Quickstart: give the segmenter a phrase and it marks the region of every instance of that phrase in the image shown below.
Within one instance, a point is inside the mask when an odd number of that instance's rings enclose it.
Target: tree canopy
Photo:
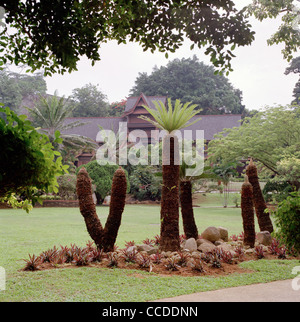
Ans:
[[[252,117],[245,118],[243,123],[240,127],[236,127],[232,129],[226,129],[217,135],[209,144],[208,152],[210,161],[215,162],[220,161],[224,163],[252,158],[268,169],[273,176],[277,176],[281,179],[285,177],[292,185],[297,186],[297,184],[291,182],[287,177],[287,173],[292,171],[290,167],[293,167],[293,176],[297,182],[300,176],[299,169],[295,165],[299,163],[300,155],[300,122],[299,107],[291,106],[277,106],[275,107],[269,107],[264,110],[257,113]]]
[[[73,117],[100,117],[107,116],[108,112],[109,104],[108,104],[106,95],[99,90],[96,85],[90,83],[80,88],[76,88],[72,91],[72,95],[70,98],[74,103],[75,107],[72,113]]]
[[[300,75],[300,56],[293,59],[290,64],[286,69],[285,74],[288,75],[291,73],[298,74]],[[295,86],[293,90],[293,94],[294,100],[290,103],[299,105],[300,101],[300,77],[299,78],[299,79]]]
[[[0,101],[13,110],[17,111],[21,104],[22,100],[28,97],[33,96],[40,94],[45,94],[47,89],[46,83],[41,73],[39,73],[32,75],[17,73],[8,71],[7,69],[2,69],[4,70],[0,70]]]
[[[196,46],[206,48],[206,54],[210,56],[213,63],[220,69],[230,70],[234,47],[249,45],[254,39],[254,34],[244,12],[237,10],[233,0],[205,1],[184,1],[180,0],[172,1],[149,0],[145,1],[99,0],[88,1],[70,0],[45,0],[37,1],[5,0],[0,3],[5,11],[5,24],[0,35],[1,43],[1,53],[0,60],[1,64],[9,62],[17,64],[27,63],[32,71],[43,68],[47,76],[56,72],[76,71],[76,66],[81,56],[86,55],[93,63],[100,59],[99,49],[101,44],[113,39],[120,43],[137,42],[146,50],[168,52],[173,52],[183,44],[185,38],[189,39]]]
[[[150,75],[146,73],[140,73],[136,80],[133,88],[131,89],[130,94],[138,96],[141,93],[151,96],[160,95],[166,95],[174,100],[179,98],[183,103],[190,102],[197,104],[198,109],[202,109],[201,114],[221,114],[225,113],[243,114],[245,107],[242,103],[242,92],[234,88],[226,77],[215,73],[215,68],[200,62],[196,56],[192,58],[175,59],[171,61],[165,66],[159,68],[155,67]]]

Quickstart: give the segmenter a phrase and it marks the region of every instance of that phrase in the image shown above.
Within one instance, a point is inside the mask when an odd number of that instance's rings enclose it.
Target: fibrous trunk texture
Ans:
[[[163,181],[161,203],[161,227],[160,246],[162,251],[176,251],[180,249],[179,228],[179,158],[178,139],[175,135],[167,134],[163,140],[163,164],[162,168],[163,176]]]
[[[103,251],[108,252],[113,251],[114,246],[117,236],[119,228],[121,223],[122,215],[125,205],[126,193],[127,187],[127,183],[125,174],[124,170],[120,167],[120,168],[116,170],[113,177],[111,193],[110,208],[109,215],[106,222],[104,230],[103,243]]]
[[[83,166],[80,170],[77,176],[77,184],[76,189],[79,202],[80,211],[85,221],[88,233],[94,241],[97,247],[100,248],[102,243],[103,233],[103,228],[99,219],[96,212],[96,209],[92,195],[92,187],[91,180],[85,168]]]
[[[251,184],[249,182],[247,177],[245,177],[245,181],[242,186],[241,191],[241,209],[243,222],[244,236],[244,245],[248,245],[252,248],[254,247],[255,241],[255,225],[254,218],[253,195],[253,188]]]
[[[183,222],[183,227],[186,238],[186,239],[193,238],[198,239],[198,230],[195,222],[192,201],[192,184],[190,180],[182,180],[180,183],[180,195],[181,211]]]
[[[257,171],[257,168],[251,159],[250,163],[249,164],[246,169],[246,173],[251,184],[253,188],[253,199],[255,210],[259,225],[260,231],[266,231],[273,232],[273,226],[268,212],[264,212],[267,208],[259,183]]]
[[[102,249],[106,252],[112,251],[116,240],[119,228],[121,223],[121,219],[125,204],[127,184],[124,170],[120,168],[115,171],[112,184],[109,215],[104,230],[96,212],[96,207],[92,195],[92,187],[91,180],[84,166],[79,172],[77,176],[77,194],[79,201],[80,212],[84,218],[88,232],[95,243],[98,249]]]

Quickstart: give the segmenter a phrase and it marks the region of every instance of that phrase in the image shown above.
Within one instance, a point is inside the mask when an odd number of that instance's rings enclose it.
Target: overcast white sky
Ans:
[[[46,77],[48,93],[52,94],[57,88],[59,95],[69,96],[74,88],[81,87],[89,83],[95,84],[107,97],[109,102],[119,101],[127,97],[137,77],[139,72],[151,73],[154,66],[165,66],[169,60],[176,58],[187,58],[196,55],[200,60],[210,65],[209,58],[204,55],[202,50],[197,49],[191,50],[188,42],[175,53],[168,53],[170,58],[166,59],[164,53],[156,53],[144,52],[140,46],[134,43],[118,45],[115,41],[102,45],[100,52],[102,59],[93,66],[87,59],[82,58],[78,66],[78,71],[69,74]],[[251,46],[237,48],[234,52],[236,56],[232,62],[234,70],[228,77],[234,87],[240,89],[243,93],[243,102],[247,109],[260,109],[266,105],[283,104],[289,104],[292,99],[292,92],[299,75],[285,75],[284,72],[289,63],[284,60],[281,52],[282,46],[268,46],[266,40],[275,32],[281,21],[268,20],[262,23],[251,19],[252,27],[256,32],[256,39]],[[249,0],[237,0],[239,6],[249,3]]]

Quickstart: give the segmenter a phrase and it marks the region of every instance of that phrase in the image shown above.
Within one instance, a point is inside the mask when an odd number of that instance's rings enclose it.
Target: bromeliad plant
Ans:
[[[161,207],[161,221],[160,242],[160,246],[163,251],[176,251],[180,248],[179,229],[179,154],[179,142],[175,132],[181,129],[191,125],[197,122],[199,118],[195,121],[190,121],[199,111],[194,104],[188,103],[183,104],[178,100],[176,100],[173,108],[171,100],[169,97],[167,107],[161,101],[157,102],[153,102],[156,109],[152,109],[147,106],[143,106],[149,113],[153,117],[140,116],[140,118],[152,123],[154,126],[167,132],[163,139],[163,147],[162,158],[163,162],[162,169],[163,184],[162,188]]]

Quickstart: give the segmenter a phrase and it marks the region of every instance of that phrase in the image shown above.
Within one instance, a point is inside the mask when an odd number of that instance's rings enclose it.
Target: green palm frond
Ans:
[[[146,116],[140,116],[138,117],[151,123],[156,127],[165,130],[170,133],[177,130],[187,127],[195,123],[200,120],[200,116],[196,121],[188,122],[200,111],[195,109],[197,107],[196,103],[191,105],[191,101],[184,104],[181,103],[180,100],[176,100],[173,109],[172,104],[170,97],[167,102],[168,108],[160,101],[153,101],[156,109],[151,109],[150,107],[143,105],[143,107],[147,110],[154,120],[153,120]]]

